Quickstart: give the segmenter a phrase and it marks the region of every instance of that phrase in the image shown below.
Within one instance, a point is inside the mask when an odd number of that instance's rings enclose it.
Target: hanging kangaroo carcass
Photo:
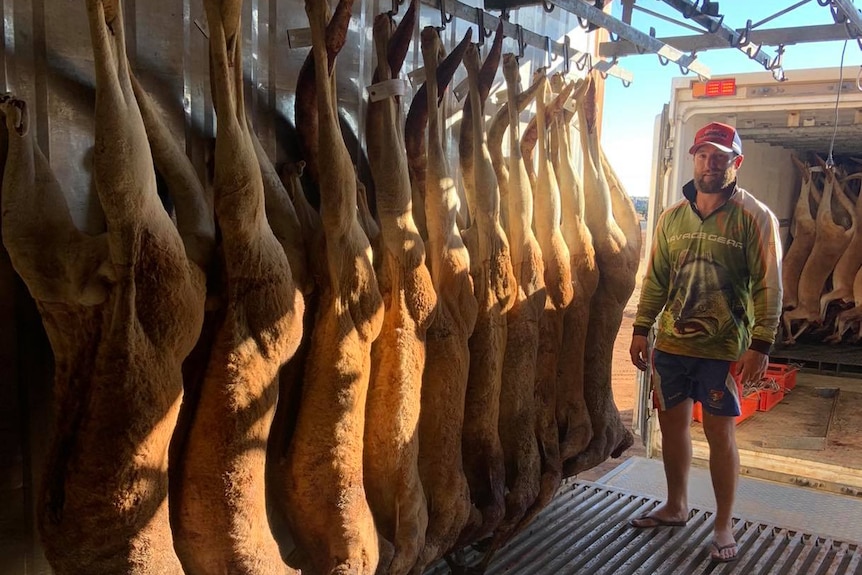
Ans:
[[[564,100],[553,110],[552,140],[556,145],[556,173],[559,183],[562,211],[562,232],[569,250],[571,274],[574,294],[570,305],[566,307],[563,322],[563,335],[557,366],[556,422],[558,427],[561,459],[567,460],[575,456],[585,449],[592,437],[591,421],[584,397],[585,348],[591,298],[597,287],[599,272],[596,266],[592,236],[585,220],[585,203],[582,180],[574,168],[570,113],[563,109]],[[577,89],[570,82],[560,95],[568,98],[576,105],[584,96],[587,83],[581,82]]]
[[[562,342],[558,362],[557,376],[556,421],[558,426],[561,458],[565,460],[572,458],[585,449],[592,437],[592,427],[584,396],[585,349],[591,298],[597,287],[599,272],[596,266],[592,236],[585,220],[585,203],[582,181],[573,164],[573,145],[571,131],[571,119],[569,113],[561,109],[556,111],[552,128],[557,150],[557,176],[559,181],[563,212],[562,230],[570,255],[570,263],[574,293],[573,301],[565,310]],[[584,95],[586,84],[582,82],[572,97],[573,102],[577,103]]]
[[[0,98],[0,112],[8,132],[8,149],[2,187],[3,241],[14,265],[36,301],[54,353],[56,419],[37,507],[37,519],[47,557],[56,574],[182,574],[182,568],[173,547],[168,516],[167,448],[175,424],[182,393],[181,363],[193,346],[202,324],[205,289],[204,271],[187,254],[180,234],[159,201],[147,135],[130,81],[125,51],[122,9],[118,2],[87,1],[96,72],[94,176],[98,199],[104,211],[108,232],[94,237],[75,229],[62,191],[44,155],[32,141],[27,103],[10,96]],[[207,225],[194,221],[194,214],[185,212],[179,219],[189,237]],[[192,206],[180,201],[176,208]]]
[[[585,350],[585,363],[584,394],[593,429],[593,437],[585,451],[565,463],[564,472],[568,476],[593,467],[611,457],[616,457],[633,444],[632,434],[622,423],[619,412],[614,402],[611,381],[611,367],[614,342],[621,323],[623,310],[633,290],[640,257],[640,230],[632,203],[619,185],[610,185],[603,165],[596,124],[595,79],[590,77],[591,83],[578,108],[581,141],[584,154],[584,191],[586,202],[585,217],[593,238],[599,281],[591,302]]]
[[[206,0],[205,6],[209,28],[213,99],[218,120],[214,161],[215,216],[221,233],[223,310],[217,322],[197,404],[182,406],[193,414],[182,454],[178,454],[180,490],[174,521],[176,546],[187,574],[222,572],[253,575],[294,573],[282,560],[267,520],[265,493],[265,449],[277,397],[279,368],[292,357],[301,339],[303,299],[293,279],[287,256],[266,220],[263,179],[245,115],[242,81],[240,22],[241,0]]]
[[[486,144],[483,117],[484,94],[480,92],[480,62],[477,46],[471,45],[463,56],[470,88],[471,116],[470,133],[465,136],[463,124],[459,151],[472,224],[463,234],[469,252],[475,293],[479,304],[476,326],[470,340],[470,370],[465,406],[462,452],[472,500],[480,512],[479,522],[468,522],[460,541],[465,544],[489,535],[504,516],[505,469],[498,428],[501,378],[506,339],[506,314],[514,300],[516,281],[512,271],[508,241],[499,221],[499,193],[495,175]],[[492,79],[499,64],[484,67]]]
[[[853,329],[855,332],[853,336],[848,339],[853,343],[858,343],[862,334],[862,267],[855,276],[853,287],[853,291],[854,307],[841,311],[838,315],[836,321],[836,327],[834,333],[824,340],[831,343],[840,343],[844,337],[847,331]]]
[[[509,154],[506,169],[495,168],[503,177],[500,187],[507,190],[500,195],[508,200],[505,229],[509,242],[512,265],[516,280],[514,302],[506,317],[507,333],[500,397],[499,431],[504,458],[506,478],[505,513],[480,564],[480,570],[487,567],[498,549],[510,540],[521,520],[538,495],[541,467],[536,431],[535,373],[540,333],[540,319],[544,309],[546,296],[542,252],[533,230],[533,191],[519,145],[520,135],[520,82],[517,57],[513,54],[504,54],[503,69],[508,95],[506,107],[509,130]]]
[[[785,311],[782,316],[785,333],[785,342],[791,344],[812,325],[820,321],[820,299],[825,285],[836,264],[852,238],[856,224],[853,204],[847,197],[833,169],[826,168],[822,160],[817,158],[824,170],[826,178],[816,217],[816,234],[814,244],[800,275],[798,286],[798,302],[795,308]],[[845,226],[840,220],[844,219],[842,215],[849,216],[850,226]],[[797,330],[793,330],[794,322],[801,322]]]
[[[284,477],[287,472],[286,455],[295,427],[301,396],[303,375],[317,304],[318,295],[315,281],[318,276],[317,262],[308,258],[316,251],[314,245],[321,233],[317,212],[308,204],[300,180],[304,162],[288,163],[283,167],[282,176],[278,174],[257,136],[249,125],[249,131],[263,179],[266,217],[287,258],[295,284],[303,295],[304,304],[301,342],[291,359],[280,369],[278,377],[278,397],[266,446],[265,478],[267,509],[270,528],[285,561],[292,565],[301,562],[293,555],[295,546],[288,524],[285,498],[283,494]]]
[[[816,225],[815,216],[820,199],[820,193],[814,181],[811,166],[802,162],[795,154],[791,158],[800,173],[801,181],[800,193],[796,203],[792,219],[791,230],[792,241],[783,258],[782,263],[783,309],[787,310],[795,308],[798,303],[798,286],[801,273],[813,247],[816,235]]]
[[[460,199],[442,145],[442,121],[439,104],[437,59],[441,50],[439,35],[434,27],[425,27],[421,34],[421,43],[427,78],[424,88],[427,116],[427,164],[423,165],[424,199],[428,238],[426,244],[430,271],[437,298],[437,309],[427,333],[425,370],[423,374],[419,428],[419,471],[428,506],[428,522],[424,547],[411,574],[420,575],[430,565],[452,549],[471,513],[470,495],[461,455],[465,397],[470,360],[468,341],[476,322],[477,304],[470,273],[470,257],[463,243],[457,223]],[[448,56],[460,62],[461,54],[454,52]]]
[[[850,241],[836,264],[832,274],[831,283],[832,287],[830,291],[822,295],[820,299],[820,321],[824,323],[830,303],[838,300],[842,303],[850,303],[854,302],[853,286],[855,277],[862,264],[862,203],[856,198],[851,217],[851,224],[849,230],[853,231]],[[845,179],[841,182],[842,190],[851,202],[846,186],[849,180],[862,178],[862,174],[856,174]]]
[[[365,432],[364,476],[368,500],[381,532],[395,546],[395,555],[385,574],[404,575],[413,567],[424,544],[428,515],[425,497],[419,475],[417,430],[420,410],[422,379],[425,363],[425,336],[437,303],[437,296],[425,260],[425,246],[412,217],[411,193],[399,100],[392,96],[368,102],[366,138],[369,161],[375,184],[377,212],[381,226],[381,257],[378,276],[384,303],[384,318],[381,333],[372,346]],[[385,13],[376,17],[373,30],[377,59],[375,81],[383,85],[393,79],[393,72],[387,56],[391,32],[391,16]],[[415,1],[398,26],[411,30],[415,27]]]
[[[519,145],[527,164],[532,164],[533,149],[538,149],[538,170],[531,177],[536,207],[533,224],[542,250],[546,296],[540,321],[540,335],[535,376],[536,434],[541,462],[539,491],[534,501],[523,515],[514,532],[522,531],[552,499],[562,481],[562,464],[556,415],[558,391],[558,363],[562,352],[564,315],[576,295],[573,289],[569,252],[561,228],[561,196],[548,138],[548,119],[559,105],[562,94],[547,103],[548,78],[543,73],[539,81],[540,94],[537,98],[537,113],[530,121]]]
[[[380,334],[384,309],[373,266],[370,243],[358,221],[356,179],[349,155],[342,138],[335,110],[335,95],[330,84],[336,71],[327,61],[327,46],[330,34],[345,34],[348,26],[326,30],[326,3],[322,0],[307,0],[305,5],[312,33],[312,53],[314,58],[318,129],[318,164],[328,166],[319,175],[321,202],[320,214],[325,237],[326,251],[315,256],[326,261],[326,271],[306,366],[304,386],[297,424],[288,454],[289,475],[285,489],[294,537],[317,573],[347,573],[372,575],[381,559],[381,542],[366,497],[363,476],[363,443],[366,401],[371,365],[371,344]]]

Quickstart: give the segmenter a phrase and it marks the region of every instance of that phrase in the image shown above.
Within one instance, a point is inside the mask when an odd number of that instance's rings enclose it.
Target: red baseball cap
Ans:
[[[741,140],[735,128],[729,125],[717,122],[712,122],[700,129],[696,134],[694,142],[692,146],[689,150],[689,154],[694,154],[698,148],[705,144],[710,144],[725,152],[732,152],[738,155],[742,155],[742,147]]]

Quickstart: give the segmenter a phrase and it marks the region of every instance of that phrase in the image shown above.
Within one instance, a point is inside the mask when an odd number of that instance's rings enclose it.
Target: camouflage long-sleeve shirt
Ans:
[[[781,249],[777,219],[771,210],[745,190],[736,186],[727,203],[704,219],[693,206],[696,195],[692,181],[683,187],[684,199],[667,209],[659,218],[634,324],[634,334],[646,335],[658,316],[656,348],[669,353],[714,359],[737,360],[748,347],[768,354],[774,339],[780,316],[782,298],[781,275]]]

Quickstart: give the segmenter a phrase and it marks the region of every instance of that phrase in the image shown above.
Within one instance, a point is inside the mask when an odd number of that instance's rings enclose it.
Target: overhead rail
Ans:
[[[751,40],[751,19],[744,30],[736,30],[724,24],[724,15],[714,14],[712,9],[716,4],[712,2],[703,2],[704,6],[708,8],[709,12],[702,10],[700,0],[661,0],[666,4],[680,12],[685,18],[690,19],[703,27],[710,33],[724,39],[730,46],[740,50],[753,60],[757,61],[767,70],[771,71],[776,80],[784,80],[784,73],[781,64],[782,52],[773,57],[759,45]]]
[[[750,33],[750,41],[756,45],[767,46],[784,46],[814,42],[841,41],[853,38],[848,33],[846,24],[832,24],[812,25],[764,29],[760,30],[752,29]],[[713,34],[705,34],[659,37],[658,39],[683,51],[692,51],[701,52],[712,50],[730,48],[727,39]],[[616,42],[606,41],[599,44],[599,55],[608,58],[617,58],[640,54],[638,48],[630,42],[622,40]]]
[[[674,47],[666,44],[654,37],[634,28],[596,8],[580,0],[546,0],[551,4],[576,15],[581,19],[606,29],[613,39],[626,39],[637,47],[639,53],[653,53],[657,54],[661,63],[673,62],[679,65],[684,74],[690,71],[695,73],[703,79],[708,79],[712,76],[709,68],[697,60],[696,54],[686,54]]]
[[[618,78],[626,85],[630,84],[634,78],[632,72],[618,65],[615,59],[610,61],[594,58],[588,53],[581,52],[571,47],[568,42],[563,43],[552,40],[547,35],[542,35],[512,23],[505,19],[464,3],[459,0],[420,0],[424,5],[441,10],[441,26],[443,29],[453,16],[484,28],[480,32],[479,43],[483,41],[481,34],[489,38],[502,20],[503,24],[503,35],[518,41],[520,52],[527,45],[546,51],[552,58],[561,57],[568,72],[569,64],[573,63],[580,69],[596,69],[604,76],[612,76]],[[582,0],[575,0],[578,4]]]

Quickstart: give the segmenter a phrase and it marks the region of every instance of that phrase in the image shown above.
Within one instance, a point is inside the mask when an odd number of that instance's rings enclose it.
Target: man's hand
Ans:
[[[630,354],[633,365],[642,371],[646,370],[648,363],[648,346],[647,337],[643,335],[633,335],[630,347]]]
[[[762,353],[748,348],[743,354],[738,362],[738,368],[740,375],[739,381],[744,385],[747,383],[754,383],[759,382],[763,378],[768,365],[768,355]]]

